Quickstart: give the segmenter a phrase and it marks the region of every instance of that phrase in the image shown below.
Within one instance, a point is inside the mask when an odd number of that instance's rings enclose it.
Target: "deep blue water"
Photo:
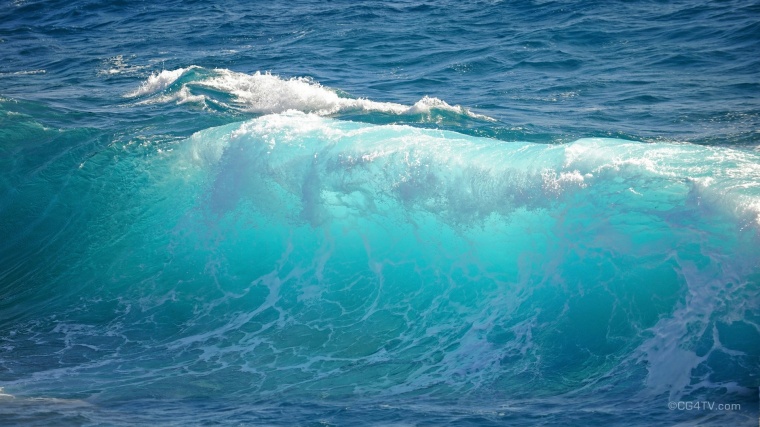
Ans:
[[[0,2],[0,425],[714,425],[758,425],[760,369],[760,5],[752,1],[504,2],[362,2],[30,1]]]

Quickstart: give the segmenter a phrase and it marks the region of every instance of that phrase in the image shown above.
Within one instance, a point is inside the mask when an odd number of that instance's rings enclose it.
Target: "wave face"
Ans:
[[[351,405],[371,420],[382,423],[391,407],[424,415],[443,407],[461,408],[438,416],[450,423],[477,408],[491,422],[507,415],[529,422],[511,402],[553,420],[550,406],[558,394],[579,406],[569,414],[582,423],[588,409],[638,396],[630,411],[641,411],[666,401],[724,397],[750,405],[755,393],[758,296],[758,154],[748,151],[691,145],[649,144],[611,139],[584,139],[561,145],[493,141],[451,132],[394,125],[371,125],[291,111],[207,129],[149,154],[117,158],[110,152],[90,158],[70,180],[106,173],[84,194],[75,183],[58,195],[61,203],[86,205],[51,242],[53,256],[46,270],[25,278],[23,268],[5,273],[4,309],[15,325],[3,344],[17,354],[33,354],[35,364],[20,358],[2,358],[6,388],[20,394],[56,397],[98,396],[93,402],[124,411],[152,396],[187,405],[255,405],[259,422],[286,401],[306,407],[292,423],[335,410],[332,405]],[[60,400],[49,405],[88,413],[97,422],[114,422],[120,412],[98,411],[79,401]],[[26,226],[25,241],[45,238],[46,221]],[[684,414],[658,411],[641,419],[647,422],[674,421]],[[703,177],[706,164],[724,163],[722,173]],[[78,221],[89,223],[88,232],[71,239],[67,233],[79,233]],[[610,420],[628,419],[630,412],[618,412]],[[407,407],[410,398],[429,409]],[[9,248],[23,253],[24,240]]]

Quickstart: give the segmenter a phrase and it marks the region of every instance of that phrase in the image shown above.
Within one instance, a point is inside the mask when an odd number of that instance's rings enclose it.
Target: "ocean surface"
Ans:
[[[755,1],[286,1],[1,0],[0,5],[0,425],[565,426],[611,425],[758,426],[760,387],[760,4]]]

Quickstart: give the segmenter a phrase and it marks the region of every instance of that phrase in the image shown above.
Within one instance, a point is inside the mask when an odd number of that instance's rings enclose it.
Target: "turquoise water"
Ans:
[[[758,9],[752,2],[656,3],[419,3],[409,2],[246,4],[15,1],[0,11],[0,336],[0,425],[51,425],[757,425],[760,389],[760,127]]]

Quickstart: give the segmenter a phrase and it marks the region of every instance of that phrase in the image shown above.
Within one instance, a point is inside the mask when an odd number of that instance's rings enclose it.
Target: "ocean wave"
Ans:
[[[623,397],[635,393],[642,408],[687,395],[746,396],[757,371],[748,337],[756,330],[757,292],[757,200],[757,152],[722,147],[586,138],[560,145],[501,141],[403,125],[374,125],[291,111],[205,129],[182,141],[109,148],[75,171],[56,197],[58,204],[81,207],[82,214],[65,216],[64,235],[50,240],[50,223],[29,227],[24,237],[6,245],[6,253],[33,253],[45,243],[52,247],[45,269],[34,268],[43,289],[34,299],[11,301],[18,313],[0,363],[8,371],[25,369],[25,362],[11,355],[34,348],[37,364],[46,368],[4,384],[10,394],[45,396],[47,391],[65,389],[71,396],[97,389],[101,400],[157,395],[180,400],[221,392],[222,399],[254,395],[263,399],[362,399],[453,398],[472,403],[498,392],[498,398],[565,396],[586,401],[617,389]],[[21,191],[15,200],[39,200],[38,193]],[[18,279],[11,284],[22,296],[29,283]]]
[[[632,198],[652,201],[662,195],[662,209],[691,198],[698,204],[724,211],[746,226],[760,227],[760,158],[751,150],[668,143],[646,143],[600,138],[587,138],[556,146],[472,138],[456,133],[425,130],[393,125],[364,127],[353,123],[324,119],[317,114],[291,113],[266,115],[252,121],[228,126],[223,136],[219,130],[202,131],[190,139],[194,158],[219,161],[229,144],[236,143],[242,151],[257,150],[270,154],[255,161],[276,159],[275,153],[285,153],[289,156],[306,151],[316,156],[328,146],[333,166],[342,165],[355,177],[356,171],[366,169],[364,178],[377,184],[379,177],[387,177],[386,186],[379,194],[396,195],[405,203],[413,202],[437,212],[446,212],[464,221],[467,212],[482,216],[520,206],[546,206],[571,189],[590,189],[600,185],[629,193]],[[314,168],[305,163],[289,172],[281,172],[289,183],[285,187],[300,188],[301,171]],[[314,159],[299,156],[286,160],[291,167],[297,162],[314,163]],[[318,180],[324,184],[332,181],[328,170]],[[669,193],[660,194],[662,183],[667,183]],[[346,186],[346,176],[341,175],[336,181]],[[260,165],[256,170],[271,170],[271,165]],[[378,189],[366,189],[368,194],[377,194]]]
[[[438,360],[384,386],[389,396],[446,387],[465,393],[509,385],[527,372],[542,372],[555,387],[577,387],[576,380],[550,380],[558,371],[562,376],[580,375],[585,383],[597,386],[637,371],[653,396],[668,393],[675,400],[700,387],[744,389],[747,385],[700,378],[695,372],[726,369],[718,360],[726,354],[734,368],[751,355],[748,347],[735,344],[752,319],[745,318],[743,300],[754,292],[750,276],[757,273],[757,257],[750,249],[760,236],[758,154],[724,147],[587,138],[556,146],[473,138],[461,134],[396,125],[376,126],[325,118],[292,111],[199,132],[178,147],[175,168],[209,174],[202,207],[216,221],[232,221],[250,229],[269,229],[268,242],[283,240],[282,257],[303,259],[293,271],[279,267],[253,282],[268,289],[270,300],[248,316],[232,318],[228,326],[214,332],[223,337],[276,304],[288,292],[287,282],[299,288],[297,300],[323,305],[334,300],[340,306],[352,304],[341,291],[331,290],[329,283],[342,283],[359,274],[373,284],[364,290],[370,295],[354,319],[379,318],[378,330],[372,334],[385,341],[401,340],[400,349],[385,349],[382,344],[353,362],[367,368],[404,359],[404,350],[430,338],[453,346],[442,358],[436,359],[437,345],[419,349],[421,360]],[[175,341],[176,349],[204,348],[207,335]],[[430,311],[421,317],[430,322],[419,328],[406,305]],[[398,337],[381,326],[398,321],[405,332]],[[463,304],[451,313],[441,296]],[[315,229],[326,234],[323,243],[312,243]],[[341,251],[356,244],[361,256]],[[723,336],[704,345],[704,335]],[[319,383],[319,371],[307,382]],[[421,302],[435,300],[434,309]],[[341,350],[320,357],[337,357]],[[390,313],[406,313],[400,320]]]

